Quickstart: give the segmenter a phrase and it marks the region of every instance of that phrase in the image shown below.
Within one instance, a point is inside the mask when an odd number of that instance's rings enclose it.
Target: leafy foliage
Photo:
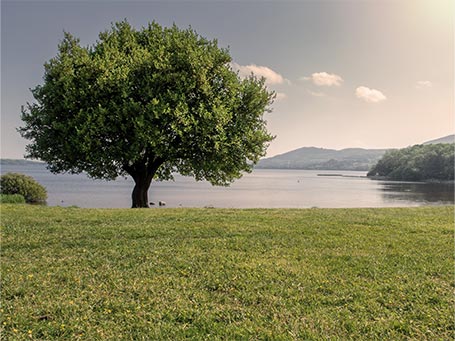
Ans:
[[[389,151],[378,162],[371,170],[367,176],[383,176],[393,180],[407,180],[411,181],[432,180],[454,180],[454,144],[430,144],[428,145],[417,145],[402,149]]]
[[[0,176],[0,182],[2,198],[2,202],[7,202],[4,199],[9,201],[14,200],[14,202],[20,202],[20,198],[14,197],[4,198],[3,195],[18,195],[23,197],[27,203],[44,203],[47,198],[47,193],[45,188],[37,182],[31,177],[23,174],[15,173],[8,173]]]
[[[177,27],[163,28],[155,22],[138,31],[124,21],[113,25],[111,29],[100,34],[97,43],[89,47],[81,47],[78,40],[67,32],[58,49],[58,55],[45,64],[44,84],[31,90],[36,102],[23,109],[22,116],[25,126],[20,129],[21,135],[33,142],[27,146],[28,157],[44,160],[52,172],[85,172],[93,178],[115,179],[119,175],[130,174],[137,183],[148,189],[152,178],[171,179],[173,171],[192,176],[199,180],[205,179],[216,185],[225,185],[240,177],[242,171],[248,171],[265,153],[267,144],[273,137],[267,132],[263,114],[268,111],[275,94],[267,91],[263,80],[251,76],[243,80],[230,66],[231,59],[228,50],[218,47],[216,40],[211,41],[200,36],[191,29],[181,30]]]
[[[0,203],[19,204],[25,204],[25,197],[19,194],[0,194]]]

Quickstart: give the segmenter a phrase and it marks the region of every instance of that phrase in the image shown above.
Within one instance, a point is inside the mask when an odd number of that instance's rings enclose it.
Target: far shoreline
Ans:
[[[455,184],[455,180],[446,180],[432,179],[412,180],[406,180],[394,179],[389,177],[383,176],[367,176],[365,177],[372,180],[387,181],[396,182],[417,183],[438,184]]]

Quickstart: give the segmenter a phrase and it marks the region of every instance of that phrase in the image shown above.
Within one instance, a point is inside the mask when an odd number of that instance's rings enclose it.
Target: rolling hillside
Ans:
[[[328,149],[313,147],[303,147],[298,149],[272,157],[263,159],[257,164],[255,168],[272,169],[306,169],[310,170],[314,169],[325,170],[349,170],[368,171],[384,154],[389,149],[373,149],[351,148],[339,150]],[[422,143],[423,144],[454,143],[455,135],[450,135],[444,137]]]
[[[255,168],[297,169],[345,170],[353,170],[366,171],[378,161],[386,151],[386,149],[373,149],[351,148],[341,150],[337,150],[311,147],[303,147],[283,154],[261,160]]]
[[[455,143],[455,135],[450,135],[443,137],[433,140],[428,141],[423,143],[424,145],[431,144],[448,143]]]

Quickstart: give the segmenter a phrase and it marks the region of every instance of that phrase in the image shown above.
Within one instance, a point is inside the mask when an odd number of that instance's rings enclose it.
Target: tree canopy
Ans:
[[[415,145],[410,147],[397,150],[388,151],[369,172],[367,176],[381,176],[393,180],[417,181],[428,180],[454,180],[454,144],[429,144],[427,145]]]
[[[201,37],[191,28],[182,30],[175,26],[166,29],[154,22],[137,31],[126,20],[115,24],[108,30],[99,34],[99,40],[91,46],[81,46],[79,40],[67,32],[59,45],[57,55],[45,64],[44,83],[31,90],[36,102],[26,104],[21,113],[25,125],[19,129],[20,133],[32,142],[27,146],[27,157],[45,161],[52,172],[87,173],[90,177],[111,180],[128,173],[136,182],[132,197],[134,207],[148,207],[147,191],[153,178],[161,180],[172,179],[173,172],[194,177],[198,180],[207,180],[215,185],[226,185],[246,172],[264,155],[268,144],[274,138],[267,131],[263,114],[269,110],[275,94],[267,89],[263,80],[252,76],[242,79],[230,66],[231,58],[228,49],[218,47],[217,41]]]

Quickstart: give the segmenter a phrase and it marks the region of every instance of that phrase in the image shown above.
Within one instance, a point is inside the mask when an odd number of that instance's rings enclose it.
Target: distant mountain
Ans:
[[[275,169],[293,169],[324,170],[351,170],[368,171],[381,158],[388,149],[373,149],[351,148],[339,150],[328,149],[312,147],[305,147],[272,157],[262,159],[254,168]],[[422,143],[425,144],[450,143],[455,143],[455,135],[451,135]]]
[[[455,143],[455,135],[453,134],[451,135],[450,135],[433,140],[428,141],[423,143],[425,145],[431,144],[448,143]]]
[[[341,150],[337,150],[311,147],[304,147],[276,156],[260,160],[256,167],[257,168],[292,169],[308,169],[331,170],[352,170],[367,171],[383,156],[387,149],[373,149],[351,148]]]

